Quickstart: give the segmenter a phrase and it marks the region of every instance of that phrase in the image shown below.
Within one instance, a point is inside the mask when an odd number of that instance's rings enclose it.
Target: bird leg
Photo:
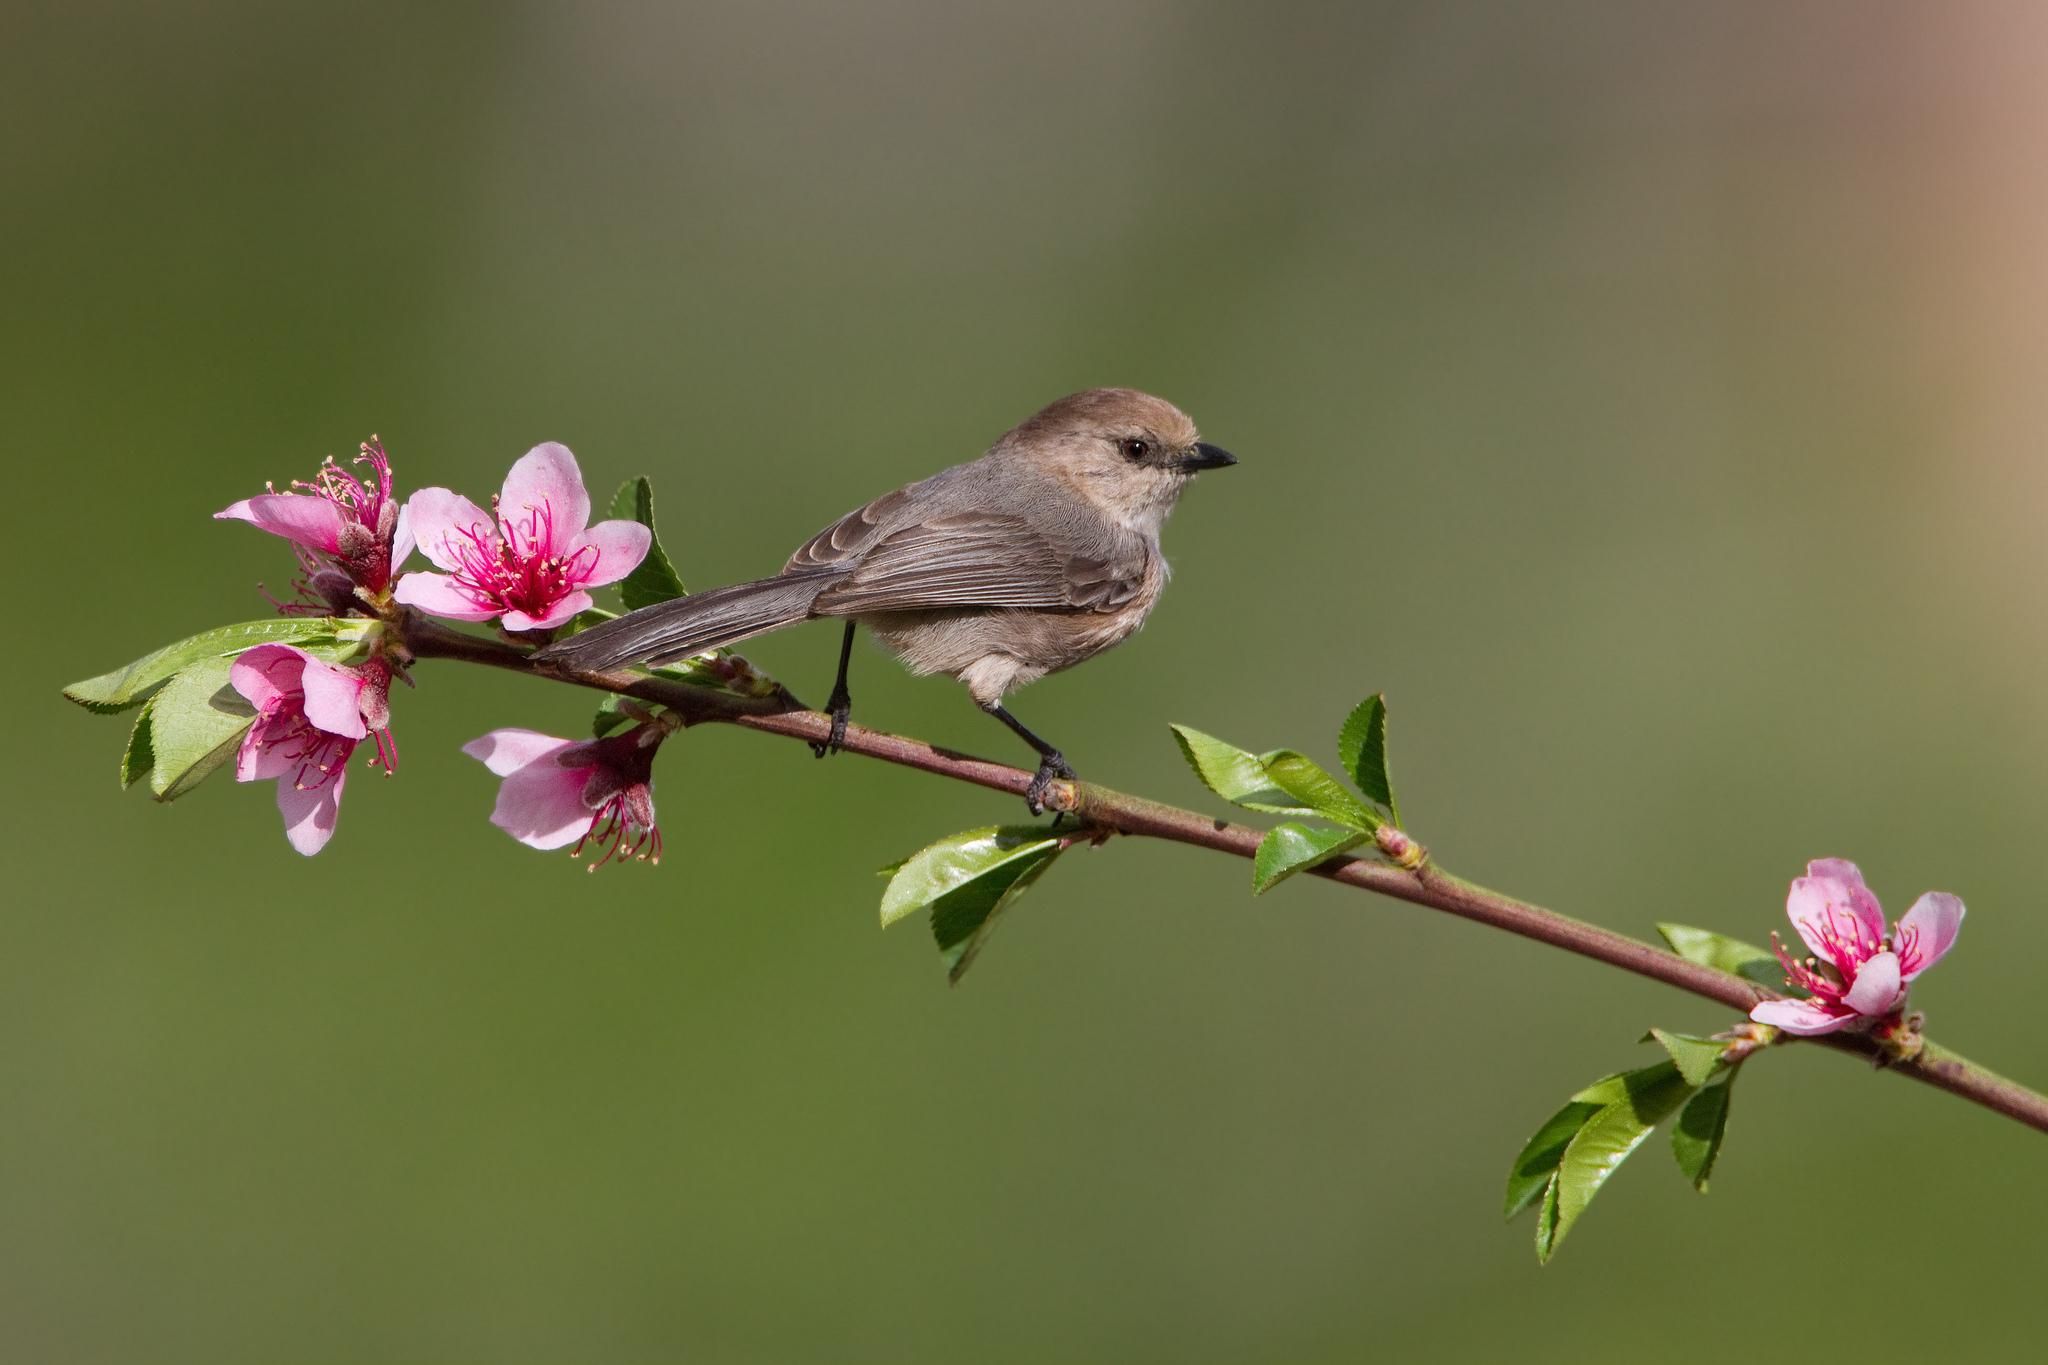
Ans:
[[[811,744],[814,755],[819,758],[838,752],[843,745],[850,713],[850,696],[847,684],[850,655],[857,624],[848,620],[843,634],[836,679],[825,709],[832,722],[827,739]]]
[[[1053,781],[1057,779],[1074,780],[1077,775],[1057,749],[1025,726],[998,702],[986,704],[983,709],[1002,722],[1040,754],[1039,767],[1024,795],[1029,812],[1035,816],[1043,812]]]

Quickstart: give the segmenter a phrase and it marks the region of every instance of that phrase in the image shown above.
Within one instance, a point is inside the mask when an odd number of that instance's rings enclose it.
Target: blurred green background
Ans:
[[[1751,1348],[2009,1361],[2037,1342],[2047,1151],[2037,1133],[1831,1055],[1788,1049],[1749,1068],[1711,1197],[1694,1197],[1655,1140],[1544,1270],[1496,1209],[1509,1156],[1570,1088],[1647,1057],[1645,1025],[1712,1031],[1727,1015],[1690,997],[1460,922],[1311,883],[1252,900],[1245,866],[1142,842],[1068,858],[953,991],[922,928],[877,931],[875,867],[945,832],[1019,814],[999,797],[719,728],[671,745],[658,776],[666,863],[587,875],[488,826],[493,784],[456,746],[506,723],[574,733],[590,705],[566,690],[434,665],[398,701],[399,778],[355,777],[336,842],[313,862],[288,851],[267,789],[218,781],[168,809],[114,786],[122,725],[65,706],[56,689],[200,627],[264,614],[253,584],[286,577],[284,546],[210,512],[381,432],[404,481],[487,493],[531,443],[568,441],[596,485],[653,473],[670,545],[694,585],[755,575],[860,499],[963,458],[1047,399],[1087,384],[1135,384],[1173,397],[1244,463],[1195,487],[1167,531],[1176,581],[1141,638],[1017,700],[1092,779],[1207,808],[1165,724],[1328,755],[1349,704],[1386,689],[1409,822],[1450,868],[1634,934],[1676,918],[1763,940],[1805,858],[1855,856],[1894,913],[1931,886],[1970,902],[1961,949],[1914,993],[1942,1040],[2026,1080],[2048,1082],[2041,869],[2048,314],[2048,12],[2037,6],[946,4],[284,6],[15,4],[0,19],[9,497],[18,631],[8,667],[7,904],[0,925],[0,1353],[13,1360],[1346,1361],[1375,1358],[1718,1361]],[[857,718],[995,756],[1025,755],[948,683],[908,679],[871,649],[856,659]],[[749,648],[802,693],[823,695],[837,642],[818,625]]]

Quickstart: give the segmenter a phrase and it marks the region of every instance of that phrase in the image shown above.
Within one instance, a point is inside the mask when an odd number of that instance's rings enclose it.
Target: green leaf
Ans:
[[[1721,1066],[1728,1042],[1652,1028],[1646,1037],[1655,1039],[1666,1051],[1688,1084],[1696,1088],[1705,1085]]]
[[[1604,1105],[1573,1100],[1569,1102],[1547,1120],[1528,1141],[1516,1158],[1508,1178],[1504,1203],[1504,1217],[1511,1219],[1537,1199],[1553,1181],[1560,1160],[1566,1147],[1587,1119],[1600,1111]]]
[[[1339,738],[1340,761],[1367,798],[1378,803],[1389,811],[1397,828],[1400,824],[1399,808],[1392,788],[1386,748],[1386,708],[1383,694],[1375,694],[1355,707],[1341,727]]]
[[[1771,951],[1704,929],[1673,923],[1659,923],[1656,927],[1674,952],[1690,961],[1731,973],[1776,991],[1785,992],[1783,968]]]
[[[1243,808],[1284,815],[1310,817],[1319,813],[1275,784],[1262,758],[1192,728],[1177,724],[1170,726],[1188,762],[1209,790]]]
[[[1261,894],[1289,877],[1347,851],[1365,841],[1370,835],[1357,830],[1314,828],[1290,822],[1273,827],[1262,839],[1255,854],[1253,884],[1254,894]]]
[[[180,671],[200,661],[233,655],[261,643],[284,643],[305,647],[318,643],[358,644],[378,622],[319,618],[279,618],[220,627],[161,648],[117,670],[65,687],[65,697],[97,713],[116,713],[145,700]]]
[[[1539,1264],[1546,1264],[1554,1249],[1558,1233],[1558,1193],[1559,1179],[1554,1173],[1543,1186],[1541,1203],[1537,1220],[1535,1239]]]
[[[978,828],[945,838],[912,855],[894,869],[882,901],[880,916],[884,928],[922,909],[930,909],[932,930],[949,970],[949,979],[958,982],[992,933],[999,915],[1049,867],[1066,846],[1064,840],[1034,825]]]
[[[1539,1244],[1539,1260],[1547,1260],[1613,1173],[1661,1121],[1677,1110],[1694,1092],[1673,1062],[1666,1061],[1599,1084],[1605,1086],[1617,1080],[1625,1093],[1588,1117],[1567,1145],[1558,1165],[1555,1226],[1546,1246]]]
[[[1384,822],[1378,815],[1362,803],[1335,777],[1309,758],[1293,750],[1279,750],[1264,756],[1261,761],[1272,784],[1295,799],[1307,805],[1326,818],[1369,832]]]
[[[627,480],[614,496],[610,509],[611,518],[638,521],[649,529],[651,538],[647,556],[618,586],[623,605],[630,611],[686,595],[687,590],[661,545],[654,518],[650,482],[645,476]]]
[[[1730,1071],[1700,1089],[1685,1105],[1672,1131],[1673,1152],[1680,1168],[1698,1191],[1704,1194],[1724,1138],[1735,1073]]]
[[[135,719],[123,757],[121,773],[121,784],[124,790],[149,774],[155,761],[151,737],[151,719],[153,702],[144,704]]]
[[[150,742],[153,753],[151,788],[157,799],[167,802],[187,793],[234,755],[255,714],[246,701],[227,684],[232,659],[218,658],[196,662],[170,680],[155,696],[149,711]]]
[[[616,694],[607,694],[600,703],[592,719],[591,732],[594,738],[604,738],[633,722],[633,718],[624,711],[622,705],[624,699]]]

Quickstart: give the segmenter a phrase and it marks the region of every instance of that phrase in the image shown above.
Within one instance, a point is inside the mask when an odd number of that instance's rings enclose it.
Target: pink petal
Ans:
[[[484,763],[491,772],[502,777],[546,759],[573,745],[577,742],[526,729],[513,727],[494,730],[462,746],[462,752]]]
[[[297,648],[280,644],[262,644],[246,650],[236,658],[230,669],[229,680],[234,689],[261,712],[281,697],[300,692],[302,671],[312,657]]]
[[[1874,1016],[1884,1014],[1897,1006],[1903,999],[1899,957],[1893,952],[1885,951],[1872,955],[1858,969],[1853,982],[1842,998],[1843,1005],[1861,1015]]]
[[[567,447],[550,441],[535,447],[517,461],[508,473],[501,493],[500,514],[507,524],[525,525],[534,512],[544,510],[549,514],[539,520],[539,528],[544,534],[542,552],[550,555],[563,554],[589,524],[590,502],[576,460]]]
[[[1834,877],[1810,876],[1794,879],[1788,893],[1786,914],[1811,953],[1845,972],[1853,968],[1861,953],[1837,953],[1836,946],[1873,951],[1887,931],[1880,906],[1861,882],[1849,883]]]
[[[416,547],[408,506],[401,505],[395,525],[390,562],[391,571],[396,573]]]
[[[486,545],[494,545],[498,537],[493,519],[468,499],[445,488],[431,487],[415,491],[405,504],[403,515],[420,551],[438,568],[448,571],[461,569],[464,549],[473,549],[475,538],[481,538]]]
[[[652,532],[638,521],[610,520],[597,524],[581,534],[571,548],[569,559],[575,568],[575,582],[584,587],[602,586],[624,579],[646,556],[652,544]]]
[[[416,570],[404,574],[393,590],[394,601],[442,618],[463,621],[480,621],[492,619],[500,613],[495,605],[479,605],[472,596],[462,590],[449,575]]]
[[[1849,1013],[1834,1013],[1810,1001],[1780,999],[1760,1002],[1751,1010],[1750,1019],[1772,1025],[1797,1035],[1811,1036],[1833,1032],[1855,1022],[1859,1016]]]
[[[1840,882],[1848,891],[1848,906],[1874,940],[1882,938],[1886,927],[1881,907],[1875,895],[1869,890],[1859,867],[1851,861],[1839,857],[1809,861],[1808,876],[1829,879]]]
[[[540,763],[516,771],[502,782],[490,821],[527,846],[545,850],[560,848],[574,842],[590,828],[592,813],[582,798],[591,773],[586,768],[565,768],[556,764]]]
[[[306,856],[317,854],[333,835],[338,819],[338,808],[347,773],[345,762],[331,780],[311,789],[300,789],[288,777],[277,783],[277,803],[285,823],[287,839],[295,850]]]
[[[568,594],[554,602],[544,613],[537,617],[516,609],[506,611],[502,623],[505,630],[514,632],[549,629],[566,623],[595,604],[591,594],[579,590]]]
[[[260,716],[246,735],[237,753],[236,780],[242,782],[273,780],[300,766],[300,760],[290,757],[290,747],[271,742],[273,724]]]
[[[264,494],[234,504],[214,515],[216,519],[238,519],[247,521],[261,529],[312,549],[335,555],[346,519],[338,506],[324,498],[310,495]]]
[[[323,731],[353,739],[361,739],[368,733],[360,710],[363,679],[355,670],[322,661],[309,659],[305,665],[303,677],[305,715],[314,725]]]
[[[1964,903],[1956,896],[1943,892],[1930,892],[1921,896],[1901,919],[1896,940],[1899,947],[1903,980],[1909,982],[1936,963],[1949,951],[1956,939],[1965,913]]]

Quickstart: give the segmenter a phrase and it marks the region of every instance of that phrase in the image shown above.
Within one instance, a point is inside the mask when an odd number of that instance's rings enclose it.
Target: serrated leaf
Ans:
[[[1261,757],[1186,726],[1175,724],[1170,727],[1187,761],[1207,788],[1232,803],[1248,809],[1289,816],[1314,817],[1317,812],[1274,784]]]
[[[1280,882],[1363,843],[1370,835],[1357,830],[1315,828],[1289,822],[1273,827],[1261,840],[1254,857],[1253,886],[1255,894],[1261,894]]]
[[[151,789],[158,800],[168,802],[190,791],[234,755],[254,716],[251,706],[227,684],[233,660],[224,658],[197,661],[169,681],[155,696],[150,707],[150,739],[154,757],[150,777]]]
[[[1720,1066],[1729,1043],[1653,1028],[1648,1035],[1664,1048],[1688,1084],[1694,1087],[1704,1086]]]
[[[1699,1192],[1706,1193],[1711,1173],[1724,1139],[1735,1073],[1731,1071],[1701,1089],[1684,1106],[1672,1131],[1673,1153],[1681,1169]]]
[[[1261,760],[1269,779],[1273,785],[1326,818],[1369,832],[1383,823],[1380,817],[1357,799],[1338,779],[1306,756],[1291,750],[1279,750],[1264,756]]]
[[[1771,951],[1705,929],[1674,923],[1659,923],[1656,927],[1674,952],[1690,961],[1737,975],[1778,992],[1803,996],[1806,992],[1791,990],[1785,986],[1783,968]]]
[[[650,530],[650,544],[647,556],[617,585],[621,599],[628,612],[686,595],[687,590],[661,544],[654,517],[650,481],[644,476],[627,480],[613,497],[609,514],[614,518],[638,521]]]
[[[1613,1173],[1661,1121],[1675,1111],[1694,1093],[1672,1061],[1626,1073],[1618,1079],[1625,1093],[1588,1117],[1567,1145],[1558,1165],[1555,1227],[1546,1251],[1539,1247],[1539,1259],[1547,1260]]]
[[[930,909],[932,931],[954,983],[960,979],[992,933],[999,915],[1046,870],[1063,850],[1066,842],[1035,825],[979,828],[939,840],[894,867],[880,909],[884,928],[922,909]]]
[[[1396,826],[1400,825],[1399,807],[1392,788],[1386,745],[1387,712],[1383,694],[1376,694],[1356,706],[1341,726],[1339,738],[1340,761],[1364,795],[1388,809]]]
[[[146,702],[136,716],[123,756],[121,772],[121,784],[124,790],[148,775],[154,766],[154,753],[151,738],[150,717],[154,702]]]
[[[1504,1217],[1511,1219],[1541,1196],[1552,1181],[1565,1148],[1586,1120],[1600,1111],[1604,1105],[1573,1100],[1568,1102],[1539,1128],[1516,1157],[1508,1178],[1504,1203]]]
[[[322,618],[278,618],[219,627],[163,647],[117,670],[65,687],[65,697],[97,713],[115,713],[142,702],[182,670],[200,661],[235,654],[262,643],[283,643],[305,647],[318,643],[356,643],[374,623]]]

